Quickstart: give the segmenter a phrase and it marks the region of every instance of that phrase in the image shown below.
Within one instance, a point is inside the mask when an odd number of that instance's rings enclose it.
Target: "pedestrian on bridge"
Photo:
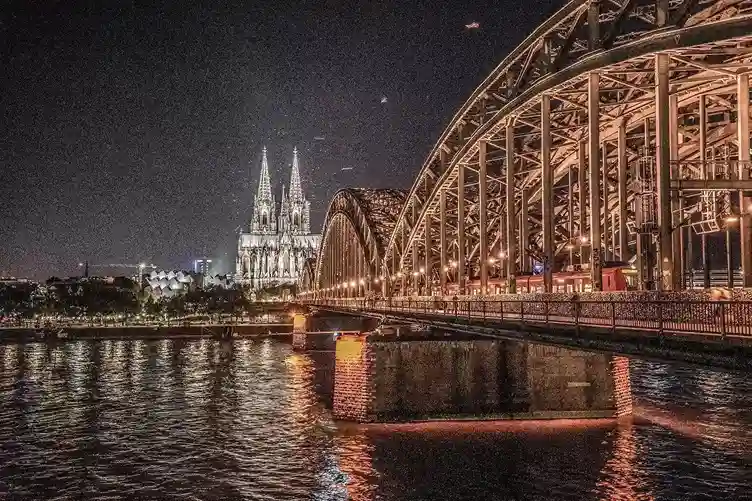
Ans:
[[[575,319],[579,318],[581,315],[581,304],[579,295],[576,293],[574,293],[571,298],[572,304],[572,309],[573,315]]]

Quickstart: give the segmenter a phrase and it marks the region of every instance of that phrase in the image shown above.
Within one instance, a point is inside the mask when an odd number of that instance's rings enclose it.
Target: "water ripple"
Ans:
[[[713,499],[722,491],[728,499],[749,499],[752,387],[749,376],[691,369],[652,363],[633,363],[633,383],[638,402],[638,419],[633,423],[554,423],[434,424],[405,427],[377,426],[345,426],[332,422],[330,412],[333,361],[330,354],[294,354],[287,345],[267,341],[239,340],[225,342],[206,340],[81,341],[0,345],[0,499],[27,500],[127,499],[224,500],[494,500],[539,499],[606,500]]]

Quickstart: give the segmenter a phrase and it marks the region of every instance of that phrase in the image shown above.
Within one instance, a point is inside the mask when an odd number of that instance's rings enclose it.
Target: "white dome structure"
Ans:
[[[147,289],[153,297],[157,298],[164,297],[171,297],[179,293],[187,292],[195,282],[193,276],[188,272],[171,270],[167,271],[153,271],[145,278],[146,284],[145,289]]]

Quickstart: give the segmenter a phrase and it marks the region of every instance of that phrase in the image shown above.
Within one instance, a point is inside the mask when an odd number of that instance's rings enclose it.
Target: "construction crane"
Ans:
[[[159,268],[156,265],[143,263],[129,264],[118,263],[112,264],[91,264],[87,261],[79,262],[78,266],[84,268],[84,277],[89,278],[89,268],[134,268],[138,269],[137,279],[141,277],[144,269],[155,269]]]

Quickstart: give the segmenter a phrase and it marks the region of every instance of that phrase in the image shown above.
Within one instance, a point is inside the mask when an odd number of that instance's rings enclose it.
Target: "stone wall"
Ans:
[[[306,334],[303,332],[294,332],[292,336],[292,344],[293,350],[300,351],[306,351]]]
[[[334,391],[334,418],[361,422],[376,421],[381,422],[444,418],[485,418],[502,419],[615,417],[631,412],[631,395],[628,360],[618,361],[607,355],[532,344],[498,340],[425,340],[403,341],[351,336],[343,336],[337,342]]]
[[[322,351],[331,351],[335,350],[336,340],[333,333],[327,332],[293,332],[292,345],[293,349],[297,351],[309,351],[313,350]]]
[[[362,317],[344,314],[317,314],[308,317],[306,326],[306,330],[310,332],[323,331],[355,331],[362,332],[374,329],[378,325],[378,321],[374,319],[366,317]]]
[[[614,404],[616,413],[616,417],[631,415],[633,410],[633,403],[629,365],[629,359],[626,357],[613,357],[611,364],[611,371],[613,379],[614,389]]]
[[[333,414],[336,419],[360,422],[369,422],[374,420],[372,411],[373,405],[373,382],[374,378],[373,361],[373,354],[365,336],[343,335],[336,342],[333,402]]]

